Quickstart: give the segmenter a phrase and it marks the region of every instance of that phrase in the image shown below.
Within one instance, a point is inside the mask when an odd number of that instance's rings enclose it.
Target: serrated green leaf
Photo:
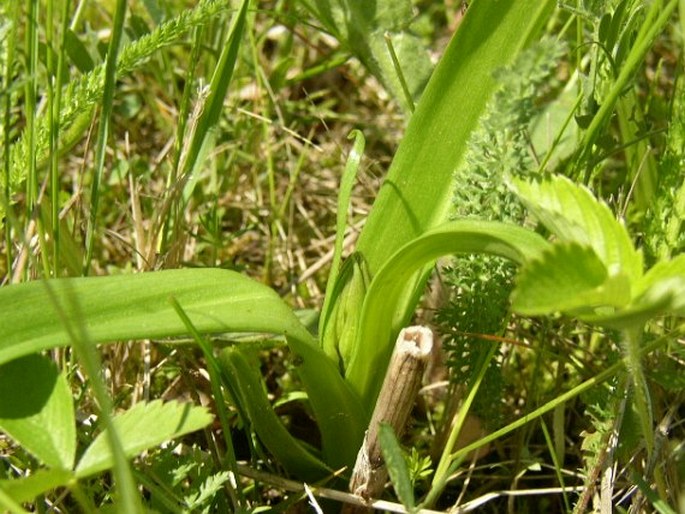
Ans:
[[[594,313],[596,308],[608,308],[613,312],[615,308],[619,308],[628,304],[630,300],[630,284],[624,275],[610,276],[604,264],[591,247],[572,242],[556,243],[538,259],[532,260],[523,267],[517,277],[517,283],[511,298],[513,311],[526,315],[539,315],[557,312],[565,312],[580,315],[584,313]]]
[[[0,431],[4,432],[45,465],[59,469],[69,469],[73,467],[76,449],[76,437],[74,411],[70,388],[64,375],[60,374],[55,364],[49,359],[40,355],[34,354],[0,365]]]
[[[75,479],[73,471],[55,468],[53,469],[39,469],[32,474],[21,478],[9,480],[0,480],[0,488],[16,502],[23,503],[31,501],[39,495],[56,488],[66,486]]]
[[[591,246],[605,265],[609,276],[623,274],[633,283],[641,277],[643,272],[642,254],[636,250],[624,225],[618,221],[605,203],[596,199],[587,187],[576,184],[566,177],[560,176],[553,176],[544,179],[530,181],[517,178],[509,178],[509,185],[525,205],[546,228],[562,241],[576,242],[583,246]]]
[[[166,441],[200,429],[211,423],[213,417],[205,408],[174,401],[165,403],[160,400],[156,400],[148,403],[139,403],[123,413],[114,417],[113,422],[125,455],[130,458],[135,456]],[[114,460],[106,432],[102,431],[87,449],[76,467],[76,478],[82,478],[108,469],[113,466]]]
[[[401,448],[393,431],[392,427],[386,424],[381,424],[379,428],[379,438],[383,457],[385,461],[386,467],[397,496],[400,501],[410,513],[415,510],[415,502],[414,493],[407,465]]]
[[[619,329],[631,328],[645,323],[655,317],[666,314],[685,315],[685,253],[671,260],[658,263],[647,272],[637,283],[633,290],[633,299],[629,306],[614,313],[605,313],[583,317],[585,321],[600,324]]]

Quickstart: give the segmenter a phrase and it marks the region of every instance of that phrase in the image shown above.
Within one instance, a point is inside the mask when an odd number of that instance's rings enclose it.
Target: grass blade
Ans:
[[[86,234],[86,255],[83,270],[85,276],[89,273],[94,244],[94,238],[98,217],[99,195],[99,189],[104,167],[104,162],[109,130],[110,117],[112,112],[116,75],[116,66],[126,10],[126,0],[117,0],[111,37],[108,49],[105,68],[105,80],[102,98],[102,104],[96,149],[95,166],[91,191],[90,206],[90,214]]]
[[[187,173],[193,169],[209,131],[217,122],[223,109],[223,104],[233,73],[237,59],[237,55],[245,25],[247,10],[251,0],[243,0],[240,9],[230,30],[227,39],[224,44],[216,67],[213,74],[209,88],[209,94],[200,117],[195,128],[187,155],[183,164],[183,174]]]

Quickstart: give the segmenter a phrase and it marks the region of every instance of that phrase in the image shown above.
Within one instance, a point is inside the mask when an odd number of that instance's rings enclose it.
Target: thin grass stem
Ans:
[[[0,97],[4,97],[3,122],[3,186],[3,201],[5,210],[8,215],[5,227],[5,264],[7,271],[7,277],[11,276],[12,263],[13,259],[12,228],[18,232],[19,226],[11,223],[15,221],[10,211],[11,207],[11,176],[10,153],[11,132],[12,80],[12,67],[14,62],[19,21],[19,10],[20,2],[9,2],[9,18],[11,25],[7,38],[3,87],[3,92]]]
[[[460,449],[453,454],[452,458],[463,456],[500,438],[551,411],[561,404],[602,383],[612,377],[622,369],[625,369],[625,361],[619,361],[603,371],[550,401],[526,415],[477,441]],[[640,358],[657,349],[671,340],[682,336],[685,332],[685,323],[671,333],[658,338],[639,349]]]
[[[447,484],[453,463],[459,458],[458,452],[453,453],[458,437],[462,430],[466,421],[467,415],[475,399],[477,393],[498,347],[498,344],[490,344],[490,347],[483,357],[473,381],[470,385],[468,395],[459,409],[443,451],[439,462],[428,494],[424,503],[428,507],[435,503]]]
[[[117,0],[112,32],[107,55],[105,69],[105,80],[102,98],[102,103],[96,148],[95,167],[92,179],[90,206],[90,213],[88,221],[86,236],[86,254],[83,269],[83,274],[88,275],[90,270],[98,219],[98,210],[100,194],[100,183],[102,178],[109,131],[109,126],[113,105],[118,53],[123,31],[123,25],[127,7],[126,0]]]
[[[237,478],[239,474],[231,436],[231,428],[223,394],[221,389],[220,368],[210,345],[200,334],[175,297],[170,297],[169,301],[180,318],[202,351],[207,363],[207,369],[218,415],[222,426],[222,431],[226,448],[226,461],[233,476],[232,485],[227,488],[234,508],[239,509],[244,501],[244,496],[239,482]]]

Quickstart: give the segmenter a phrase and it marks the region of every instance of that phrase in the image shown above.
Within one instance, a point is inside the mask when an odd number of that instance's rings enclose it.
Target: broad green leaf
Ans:
[[[0,431],[4,432],[42,463],[50,467],[60,469],[69,469],[73,467],[76,449],[76,435],[73,403],[70,388],[64,375],[60,374],[55,364],[49,358],[36,354],[32,354],[10,362],[0,365]]]
[[[642,276],[643,270],[642,254],[636,250],[624,225],[618,221],[605,203],[596,199],[586,187],[576,184],[566,177],[554,176],[540,180],[526,180],[515,178],[510,179],[510,186],[528,208],[546,228],[561,240],[592,247],[605,265],[610,276],[624,274],[632,284]]]
[[[0,364],[24,355],[46,349],[71,344],[73,333],[86,332],[88,341],[98,343],[135,339],[155,339],[187,335],[188,330],[168,300],[173,295],[200,333],[244,332],[278,334],[285,336],[292,351],[302,362],[298,369],[321,430],[325,455],[331,456],[330,464],[337,467],[339,459],[348,463],[349,455],[356,455],[363,435],[365,418],[360,401],[340,375],[336,365],[327,357],[290,309],[271,289],[233,271],[216,269],[185,269],[106,277],[72,278],[24,283],[0,288],[0,304],[12,307],[0,310]]]
[[[368,266],[369,273],[373,278],[390,258],[403,246],[446,220],[453,196],[453,173],[464,157],[469,137],[497,86],[492,74],[498,69],[510,64],[521,50],[538,35],[556,4],[552,0],[476,0],[471,2],[463,21],[445,51],[417,105],[394,159],[359,238],[356,250],[362,254]],[[413,269],[412,275],[402,277],[400,287],[394,290],[390,301],[385,297],[380,301],[392,304],[396,312],[391,315],[405,321],[411,316],[431,266],[431,261],[424,261],[422,267]],[[356,390],[369,395],[369,377],[387,364],[370,357],[364,349],[361,357],[353,356],[355,370],[346,374]],[[394,329],[377,340],[365,340],[365,347],[378,345],[378,350],[368,350],[388,358],[387,340]],[[368,405],[373,403],[376,393],[362,399]]]
[[[470,3],[467,13],[432,75],[412,117],[367,221],[361,233],[357,248],[365,256],[372,277],[398,249],[427,230],[445,221],[452,198],[453,172],[464,156],[469,137],[486,105],[497,86],[493,76],[494,71],[512,62],[518,53],[539,31],[554,7],[555,2],[548,0],[508,0],[493,2],[486,0],[476,0]],[[415,277],[407,286],[414,290]],[[403,309],[414,309],[402,304]]]
[[[187,269],[102,277],[71,278],[23,283],[0,288],[0,305],[7,306],[0,311],[0,364],[21,356],[47,349],[70,344],[72,340],[70,332],[85,331],[91,341],[98,343],[121,340],[151,338],[155,339],[187,335],[187,329],[167,300],[172,294],[201,333],[243,332],[262,332],[286,335],[301,341],[313,341],[285,303],[271,289],[233,271],[216,269]]]
[[[429,231],[399,249],[373,279],[369,287],[364,301],[358,334],[352,360],[347,371],[348,379],[362,398],[369,414],[372,410],[394,345],[394,338],[402,327],[407,325],[411,312],[406,313],[399,309],[407,283],[416,272],[440,256],[458,253],[485,253],[500,256],[521,264],[538,257],[550,244],[539,235],[529,230],[513,225],[496,222],[462,220],[444,224]],[[415,295],[423,291],[412,291]]]
[[[203,407],[195,406],[189,403],[171,402],[164,403],[160,400],[156,400],[149,403],[139,403],[123,413],[115,416],[113,421],[124,452],[129,458],[169,440],[200,429],[211,423],[213,416]],[[77,465],[75,474],[78,479],[107,470],[113,466],[114,460],[106,433],[102,431],[87,449]]]
[[[324,463],[314,456],[288,432],[275,413],[265,393],[261,378],[255,366],[251,365],[239,349],[227,348],[221,352],[219,360],[223,373],[235,400],[248,417],[253,429],[266,447],[286,470],[307,481],[315,481],[333,473]]]
[[[47,469],[43,468],[36,471],[32,474],[21,478],[9,480],[0,480],[0,489],[3,491],[16,502],[21,503],[30,502],[39,495],[60,487],[68,486],[71,482],[76,480],[74,472],[70,470],[60,469]]]
[[[558,312],[569,312],[578,315],[585,313],[595,313],[596,308],[607,309],[613,313],[615,309],[627,305],[630,300],[630,284],[624,275],[609,276],[606,267],[592,248],[573,242],[561,242],[555,244],[538,259],[533,260],[523,266],[517,277],[516,287],[512,294],[512,310],[525,315],[540,315]]]
[[[407,465],[403,455],[402,450],[393,431],[392,427],[386,424],[381,424],[379,431],[379,437],[382,453],[387,470],[398,498],[409,512],[415,511],[415,501],[413,488],[411,482]]]

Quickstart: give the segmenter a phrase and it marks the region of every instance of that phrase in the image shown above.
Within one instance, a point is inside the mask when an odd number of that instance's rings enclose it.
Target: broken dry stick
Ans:
[[[403,431],[421,385],[423,374],[433,347],[433,334],[429,328],[421,326],[404,328],[399,334],[373,414],[361,448],[358,454],[350,483],[350,491],[367,500],[379,496],[383,490],[387,477],[387,472],[382,458],[379,437],[379,428],[382,423],[389,424],[399,437]]]

